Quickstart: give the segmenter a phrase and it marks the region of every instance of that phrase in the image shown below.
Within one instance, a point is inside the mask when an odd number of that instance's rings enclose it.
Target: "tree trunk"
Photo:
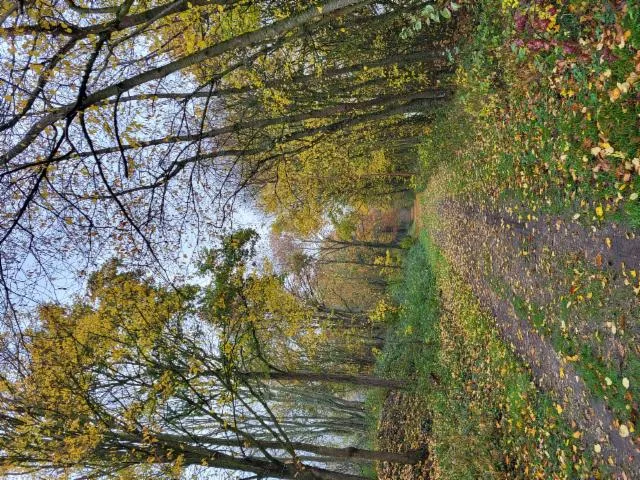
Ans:
[[[438,59],[445,60],[442,53],[430,51],[422,51],[398,56],[388,57],[366,61],[362,63],[345,67],[324,69],[318,77],[317,73],[300,75],[287,79],[268,80],[264,82],[262,88],[282,88],[297,84],[306,85],[350,75],[369,68],[393,65],[398,65],[402,66],[419,62],[433,62]],[[253,92],[257,88],[253,86],[243,86],[241,87],[226,87],[217,89],[211,92],[207,91],[185,92],[145,94],[140,94],[125,96],[117,101],[121,103],[138,100],[147,100],[152,97],[156,99],[168,99],[183,100],[189,98],[201,98],[222,97]],[[436,71],[451,70],[449,66],[438,66]],[[112,98],[102,103],[107,104],[116,103],[116,99]]]
[[[244,122],[233,123],[205,131],[183,135],[168,136],[137,142],[133,145],[127,145],[107,147],[90,151],[84,151],[77,154],[80,158],[92,157],[95,153],[100,155],[156,146],[168,143],[196,141],[239,132],[246,130],[259,130],[270,126],[285,125],[292,125],[306,120],[331,118],[337,115],[343,115],[358,110],[365,110],[377,107],[393,105],[403,101],[424,100],[438,100],[449,94],[449,90],[441,88],[436,88],[418,92],[379,96],[375,98],[358,102],[347,102],[329,106],[321,109],[270,118],[260,118]],[[308,132],[316,131],[312,129]],[[308,133],[304,136],[312,134]]]
[[[352,447],[339,448],[322,446],[298,442],[293,442],[292,446],[297,450],[314,453],[327,457],[331,457],[337,459],[357,459],[404,464],[414,464],[420,461],[424,457],[424,453],[421,450],[404,453],[397,453],[385,451],[381,451],[369,450]]]
[[[353,240],[349,241],[328,239],[328,241],[333,244],[340,246],[349,247],[361,247],[387,249],[403,249],[398,242],[391,242],[387,243],[383,242],[374,242]],[[333,247],[328,247],[325,249],[329,250]]]
[[[270,478],[305,480],[368,480],[363,476],[343,473],[307,465],[297,465],[293,463],[282,463],[258,457],[229,454],[209,449],[203,446],[207,443],[201,440],[199,446],[192,443],[198,440],[196,435],[184,437],[170,434],[162,435],[154,437],[158,440],[147,453],[155,462],[164,464],[169,463],[171,458],[181,455],[185,465],[195,465],[244,472],[254,473],[261,477]],[[121,441],[125,441],[125,445],[120,454],[126,455],[132,441],[138,442],[142,440],[135,435],[123,433],[115,436]],[[222,446],[225,439],[214,440],[211,445]],[[112,447],[108,454],[113,455]],[[239,442],[235,441],[233,446],[237,446]]]
[[[312,453],[337,460],[364,460],[406,464],[415,464],[424,458],[425,454],[424,450],[416,450],[404,453],[370,450],[353,447],[332,447],[300,442],[292,442],[288,445],[279,441],[257,441],[255,447],[271,450],[285,450],[292,448],[297,451]],[[158,435],[157,438],[162,442],[168,442],[176,445],[195,441],[203,445],[234,447],[243,446],[247,443],[233,439],[223,439],[206,436],[192,436]]]
[[[407,383],[403,380],[398,380],[366,375],[337,374],[320,372],[298,371],[289,371],[281,372],[273,371],[271,372],[248,372],[241,374],[247,378],[255,378],[285,381],[325,382],[372,387],[377,387],[393,389],[403,389],[407,388]]]
[[[184,453],[184,465],[205,465],[216,468],[238,471],[252,472],[264,478],[273,478],[303,480],[370,480],[366,477],[338,472],[308,465],[304,465],[297,467],[292,463],[284,463],[280,465],[254,457],[236,458],[217,452],[212,452],[204,456],[191,453]]]

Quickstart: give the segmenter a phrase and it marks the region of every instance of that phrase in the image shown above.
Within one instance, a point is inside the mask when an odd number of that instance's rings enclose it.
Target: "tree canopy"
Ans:
[[[112,477],[119,478],[178,478],[188,466],[199,470],[211,468],[250,472],[269,478],[349,479],[361,476],[329,468],[341,462],[381,460],[410,463],[420,458],[417,453],[398,454],[325,445],[327,431],[333,438],[361,416],[357,405],[319,389],[312,396],[310,387],[332,384],[375,387],[403,387],[397,381],[347,372],[310,371],[305,342],[286,348],[281,343],[312,334],[319,343],[322,335],[303,329],[308,308],[289,297],[274,275],[255,273],[244,279],[241,274],[251,257],[252,232],[241,231],[223,240],[221,249],[210,251],[202,268],[212,274],[209,287],[184,287],[178,290],[160,287],[140,272],[125,271],[113,260],[91,276],[86,294],[68,307],[45,305],[39,311],[39,327],[26,331],[25,348],[12,358],[12,371],[4,371],[1,378],[0,467],[5,474],[21,473],[76,478]],[[288,327],[299,330],[296,334],[277,332]],[[293,397],[298,406],[290,406]]]
[[[309,272],[322,282],[348,282],[331,270],[332,265],[351,265],[346,273],[367,287],[385,285],[384,269],[396,266],[388,249],[400,249],[401,235],[372,235],[349,225],[363,212],[387,208],[414,183],[416,145],[437,108],[451,96],[450,26],[446,22],[424,30],[419,21],[434,12],[432,2],[421,0],[86,0],[5,0],[0,6],[0,327],[0,474],[76,478],[177,478],[214,469],[250,474],[253,478],[360,479],[362,463],[377,461],[412,463],[423,457],[423,452],[393,453],[362,448],[357,442],[366,424],[361,392],[371,388],[405,389],[405,382],[372,374],[373,352],[383,341],[366,308],[351,309],[320,288],[312,296],[291,285],[292,274],[257,256],[257,232],[233,228],[245,205],[252,202],[273,220],[274,235],[295,236],[298,278]]]
[[[243,192],[259,200],[267,211],[277,214],[280,227],[308,233],[320,227],[322,215],[369,195],[383,195],[407,187],[412,171],[388,160],[388,153],[401,151],[422,128],[415,118],[426,115],[448,96],[447,26],[402,37],[398,33],[414,20],[426,3],[418,0],[327,0],[322,2],[210,0],[158,2],[101,2],[84,5],[65,0],[5,3],[0,32],[3,55],[0,88],[0,209],[0,275],[6,308],[21,297],[37,297],[59,285],[69,270],[77,274],[113,254],[156,269],[160,275],[171,278],[171,267],[188,245],[203,241],[229,218]]]

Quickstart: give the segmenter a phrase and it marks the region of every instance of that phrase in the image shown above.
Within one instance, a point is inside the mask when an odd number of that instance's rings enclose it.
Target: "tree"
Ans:
[[[331,313],[335,318],[376,336],[375,325],[368,319],[368,312],[377,304],[380,295],[386,287],[388,279],[399,273],[403,254],[407,245],[408,228],[411,222],[411,211],[408,207],[413,201],[413,197],[396,195],[385,207],[369,203],[361,203],[358,208],[347,208],[339,215],[326,221],[329,225],[325,226],[322,232],[306,236],[290,232],[281,233],[271,232],[270,243],[276,265],[285,273],[289,287],[322,313]]]
[[[300,297],[286,288],[283,276],[275,274],[269,262],[263,264],[261,270],[251,268],[255,263],[255,243],[258,235],[248,228],[224,237],[219,248],[208,249],[200,270],[211,277],[213,283],[206,289],[203,316],[220,331],[220,349],[229,365],[238,366],[243,376],[271,378],[283,381],[319,381],[339,383],[356,386],[404,387],[403,383],[361,374],[366,372],[355,370],[345,370],[345,366],[363,364],[370,367],[369,362],[351,362],[348,358],[362,359],[371,329],[366,316],[330,310],[324,305]]]
[[[13,360],[17,368],[2,372],[0,392],[0,466],[3,474],[40,474],[53,477],[177,478],[187,469],[216,468],[253,473],[265,477],[339,480],[360,478],[328,467],[346,461],[386,461],[410,463],[420,460],[422,452],[395,453],[323,445],[323,430],[299,429],[300,418],[313,418],[318,428],[331,428],[331,418],[352,410],[354,406],[339,398],[327,399],[315,414],[298,407],[286,407],[287,397],[296,396],[295,384],[313,385],[335,383],[363,387],[400,387],[399,382],[362,374],[315,372],[291,369],[293,359],[279,361],[263,352],[278,347],[267,333],[256,336],[260,344],[245,341],[248,327],[239,325],[233,310],[254,280],[240,281],[251,257],[254,234],[245,230],[224,239],[220,248],[207,254],[205,268],[213,274],[211,285],[203,290],[186,286],[176,289],[160,287],[140,272],[123,270],[117,261],[111,261],[89,279],[87,294],[67,307],[46,304],[40,308],[38,327],[25,332],[26,340],[18,345],[24,348]],[[246,323],[259,324],[259,317],[271,321],[276,313],[249,301],[241,313],[255,316]],[[287,386],[288,395],[283,397],[281,384]],[[319,414],[326,415],[326,422],[321,425]]]
[[[297,1],[184,0],[112,3],[86,6],[67,0],[13,3],[3,17],[1,37],[7,57],[0,67],[2,112],[0,116],[0,282],[5,289],[4,307],[22,296],[39,295],[68,271],[78,274],[111,254],[156,268],[159,274],[171,278],[169,265],[184,252],[184,245],[197,242],[226,221],[240,192],[248,188],[265,200],[274,184],[281,195],[282,179],[297,177],[292,195],[300,195],[300,185],[323,166],[318,162],[333,143],[348,145],[357,153],[345,179],[359,179],[359,188],[366,189],[374,179],[402,178],[389,163],[371,171],[361,170],[370,152],[365,146],[370,139],[382,139],[390,128],[415,137],[408,114],[424,113],[450,96],[451,90],[439,80],[450,68],[443,56],[444,46],[437,35],[424,33],[403,41],[397,33],[410,14],[422,8],[424,1],[325,0],[313,5]],[[333,180],[318,183],[324,199],[332,198],[333,205],[350,200],[343,190],[350,185],[330,189]],[[303,197],[315,214],[321,206],[310,206],[311,192]],[[334,155],[329,165],[337,167],[339,157]],[[336,169],[330,178],[343,175]]]

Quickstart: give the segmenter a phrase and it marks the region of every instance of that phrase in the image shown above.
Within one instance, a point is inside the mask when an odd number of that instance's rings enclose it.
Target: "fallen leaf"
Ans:
[[[629,436],[629,430],[627,426],[623,424],[621,424],[619,428],[619,433],[621,437],[625,438]]]
[[[601,267],[603,262],[602,255],[599,253],[598,253],[595,258],[595,263],[597,267]]]
[[[616,87],[617,88],[615,88],[609,92],[609,97],[611,102],[614,102],[620,97],[621,93],[620,89]]]

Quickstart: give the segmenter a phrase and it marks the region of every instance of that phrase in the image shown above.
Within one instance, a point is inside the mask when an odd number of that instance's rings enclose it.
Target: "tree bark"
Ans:
[[[403,380],[389,379],[380,377],[365,375],[356,375],[301,371],[289,371],[281,372],[274,371],[270,372],[248,372],[240,374],[246,378],[266,379],[284,381],[297,381],[338,383],[343,384],[394,389],[403,389],[407,388],[407,383]]]
[[[264,441],[260,440],[255,446],[259,446],[263,449],[274,450],[286,450],[288,446],[296,451],[312,453],[338,460],[364,460],[406,464],[415,464],[424,458],[424,450],[418,450],[402,453],[371,450],[354,447],[332,447],[313,444],[302,442],[292,442],[288,445],[282,442],[276,441]],[[203,445],[217,446],[236,447],[245,446],[246,444],[234,439],[223,439],[206,436],[194,436],[158,435],[157,438],[161,441],[174,442],[177,444],[191,442],[195,441]]]

